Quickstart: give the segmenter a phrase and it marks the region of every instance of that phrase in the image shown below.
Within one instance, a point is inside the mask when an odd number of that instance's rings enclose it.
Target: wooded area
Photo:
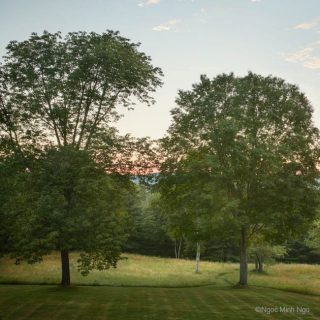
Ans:
[[[195,272],[201,272],[201,260],[240,262],[239,286],[248,285],[248,261],[255,263],[257,272],[264,272],[264,264],[276,261],[318,263],[320,258],[319,189],[319,131],[312,122],[313,109],[306,95],[296,86],[274,76],[263,76],[250,72],[245,77],[238,77],[233,74],[221,74],[211,79],[204,75],[188,90],[179,90],[172,114],[172,122],[166,136],[157,141],[146,138],[140,139],[118,133],[114,126],[121,114],[120,107],[133,108],[136,100],[148,104],[154,103],[153,93],[162,83],[162,70],[151,63],[151,59],[139,50],[139,46],[115,32],[109,31],[101,34],[81,32],[68,33],[63,39],[60,33],[32,34],[27,41],[9,43],[0,71],[0,217],[2,224],[0,233],[1,253],[15,258],[16,264],[25,261],[32,263],[41,262],[44,256],[56,251],[61,253],[61,286],[70,286],[70,252],[79,252],[78,269],[84,276],[95,269],[104,270],[116,266],[123,252],[169,257],[196,259]]]

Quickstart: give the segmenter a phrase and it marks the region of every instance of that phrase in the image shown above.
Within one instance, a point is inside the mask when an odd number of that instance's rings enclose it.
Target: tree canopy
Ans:
[[[198,154],[202,161],[202,169],[220,189],[224,191],[227,198],[226,205],[238,227],[241,242],[240,267],[240,284],[247,284],[247,242],[252,234],[263,232],[273,237],[294,236],[295,232],[301,231],[315,214],[316,200],[316,179],[318,172],[316,165],[319,153],[318,142],[318,129],[312,124],[312,108],[308,100],[298,87],[287,83],[282,79],[270,76],[265,77],[251,73],[243,77],[235,77],[233,73],[219,75],[211,80],[205,76],[201,76],[199,83],[192,86],[192,90],[180,90],[176,99],[177,107],[172,110],[173,122],[163,143],[168,158],[162,167],[174,176],[180,163],[189,157],[190,153]]]
[[[19,164],[11,178],[20,179],[19,184],[11,183],[15,192],[6,199],[6,206],[0,208],[0,215],[6,217],[7,224],[14,221],[14,228],[0,236],[10,240],[10,246],[18,260],[26,258],[29,262],[40,261],[43,255],[55,249],[61,251],[62,271],[62,285],[70,285],[69,250],[80,250],[81,254],[79,269],[85,274],[94,268],[101,269],[116,265],[126,233],[127,199],[134,194],[132,183],[129,178],[121,175],[153,166],[146,158],[153,154],[151,144],[148,139],[134,139],[128,135],[120,137],[113,125],[122,116],[119,107],[132,108],[137,100],[150,105],[155,101],[151,95],[161,83],[162,70],[151,65],[151,58],[138,50],[139,45],[121,36],[118,32],[108,31],[103,33],[71,32],[62,37],[61,32],[51,33],[45,31],[42,35],[33,33],[29,39],[21,42],[11,41],[7,47],[7,53],[0,67],[0,148],[1,166],[11,159],[17,160]]]
[[[71,145],[78,149],[89,149],[100,136],[109,134],[110,125],[119,118],[119,112],[115,109],[119,104],[128,108],[134,104],[133,96],[137,100],[150,104],[154,101],[150,95],[161,82],[159,77],[163,74],[160,69],[152,66],[150,57],[138,51],[139,44],[132,43],[117,32],[109,31],[101,34],[81,32],[68,33],[63,39],[60,32],[54,33],[45,32],[41,35],[33,33],[29,39],[21,42],[11,41],[7,47],[7,52],[0,70],[0,113],[2,138],[6,139],[13,145],[17,147],[27,144],[39,147],[50,144],[61,146],[66,145]]]
[[[7,209],[15,217],[11,220],[15,232],[10,235],[11,249],[18,261],[25,259],[30,262],[41,261],[43,256],[54,250],[65,252],[76,250],[82,251],[79,263],[79,270],[86,275],[92,268],[103,269],[115,265],[120,256],[121,246],[126,237],[127,227],[129,219],[127,215],[127,205],[130,194],[130,182],[127,177],[107,175],[89,156],[87,151],[77,151],[66,146],[61,149],[52,149],[42,158],[38,160],[32,172],[26,172],[20,177],[18,190],[11,199],[12,204]]]

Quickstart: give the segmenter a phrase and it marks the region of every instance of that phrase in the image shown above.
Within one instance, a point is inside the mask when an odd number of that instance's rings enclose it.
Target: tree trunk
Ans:
[[[225,250],[226,249],[222,248],[222,262],[226,262],[227,258],[226,260],[226,255]]]
[[[180,259],[181,250],[182,242],[182,238],[180,238],[179,241],[178,249],[178,253],[177,258]]]
[[[177,245],[177,240],[176,238],[174,242],[174,246],[175,258],[177,259],[178,258]]]
[[[259,269],[259,262],[257,254],[255,256],[255,271],[258,271]]]
[[[61,264],[62,272],[61,285],[64,287],[70,286],[70,273],[69,258],[69,254],[68,250],[61,250]]]
[[[247,240],[246,229],[242,227],[241,232],[240,251],[240,277],[239,284],[242,285],[247,285],[248,278],[248,274],[247,255]]]
[[[200,244],[201,243],[197,242],[196,258],[196,273],[199,273],[199,269],[200,255]]]
[[[259,266],[258,270],[259,272],[263,272],[263,259],[260,255],[259,260]]]
[[[261,256],[257,253],[255,255],[255,271],[262,272],[263,272],[263,257]]]

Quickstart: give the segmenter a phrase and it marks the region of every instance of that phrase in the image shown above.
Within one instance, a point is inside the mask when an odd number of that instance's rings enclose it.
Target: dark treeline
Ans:
[[[180,241],[171,237],[165,216],[166,215],[156,203],[151,199],[156,199],[159,195],[152,192],[152,188],[140,183],[138,178],[134,178],[138,192],[138,196],[135,202],[132,203],[132,208],[131,212],[132,218],[132,228],[129,236],[123,247],[124,252],[155,256],[176,258],[177,248]],[[319,263],[320,259],[320,252],[306,245],[307,237],[283,242],[285,254],[280,257],[274,256],[268,256],[267,263],[281,262],[286,263]],[[203,260],[222,262],[239,262],[239,245],[237,239],[217,239],[213,240],[209,239],[203,243],[201,251],[201,256]],[[195,251],[195,244],[189,242],[186,238],[182,237],[181,241],[180,258],[190,259],[194,259]],[[255,260],[254,253],[249,256],[249,261],[253,263]]]

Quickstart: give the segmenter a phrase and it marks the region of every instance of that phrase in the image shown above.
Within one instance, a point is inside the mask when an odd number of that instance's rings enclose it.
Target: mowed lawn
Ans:
[[[73,286],[65,290],[58,286],[60,279],[60,256],[56,253],[47,257],[41,264],[31,265],[23,264],[16,267],[11,259],[0,258],[0,319],[94,319],[197,319],[320,319],[320,266],[278,264],[268,267],[263,275],[250,272],[249,276],[250,288],[240,289],[233,286],[238,281],[238,264],[224,263],[200,262],[201,274],[194,274],[194,261],[159,258],[125,254],[126,259],[120,261],[118,268],[100,272],[96,271],[83,278],[76,270],[77,253],[71,256],[71,279]]]
[[[70,320],[77,319],[85,320],[105,319],[120,320],[136,320],[149,319],[160,320],[179,319],[183,320],[238,319],[320,319],[320,298],[316,296],[311,296],[271,289],[256,288],[240,289],[229,287],[222,288],[213,286],[188,288],[115,287],[99,286],[80,286],[62,289],[57,286],[37,285],[0,285],[0,317],[4,320],[20,320],[24,319],[39,320],[63,319]],[[279,308],[279,311],[269,314],[256,312],[255,307]],[[280,308],[288,307],[287,312],[280,312]]]

